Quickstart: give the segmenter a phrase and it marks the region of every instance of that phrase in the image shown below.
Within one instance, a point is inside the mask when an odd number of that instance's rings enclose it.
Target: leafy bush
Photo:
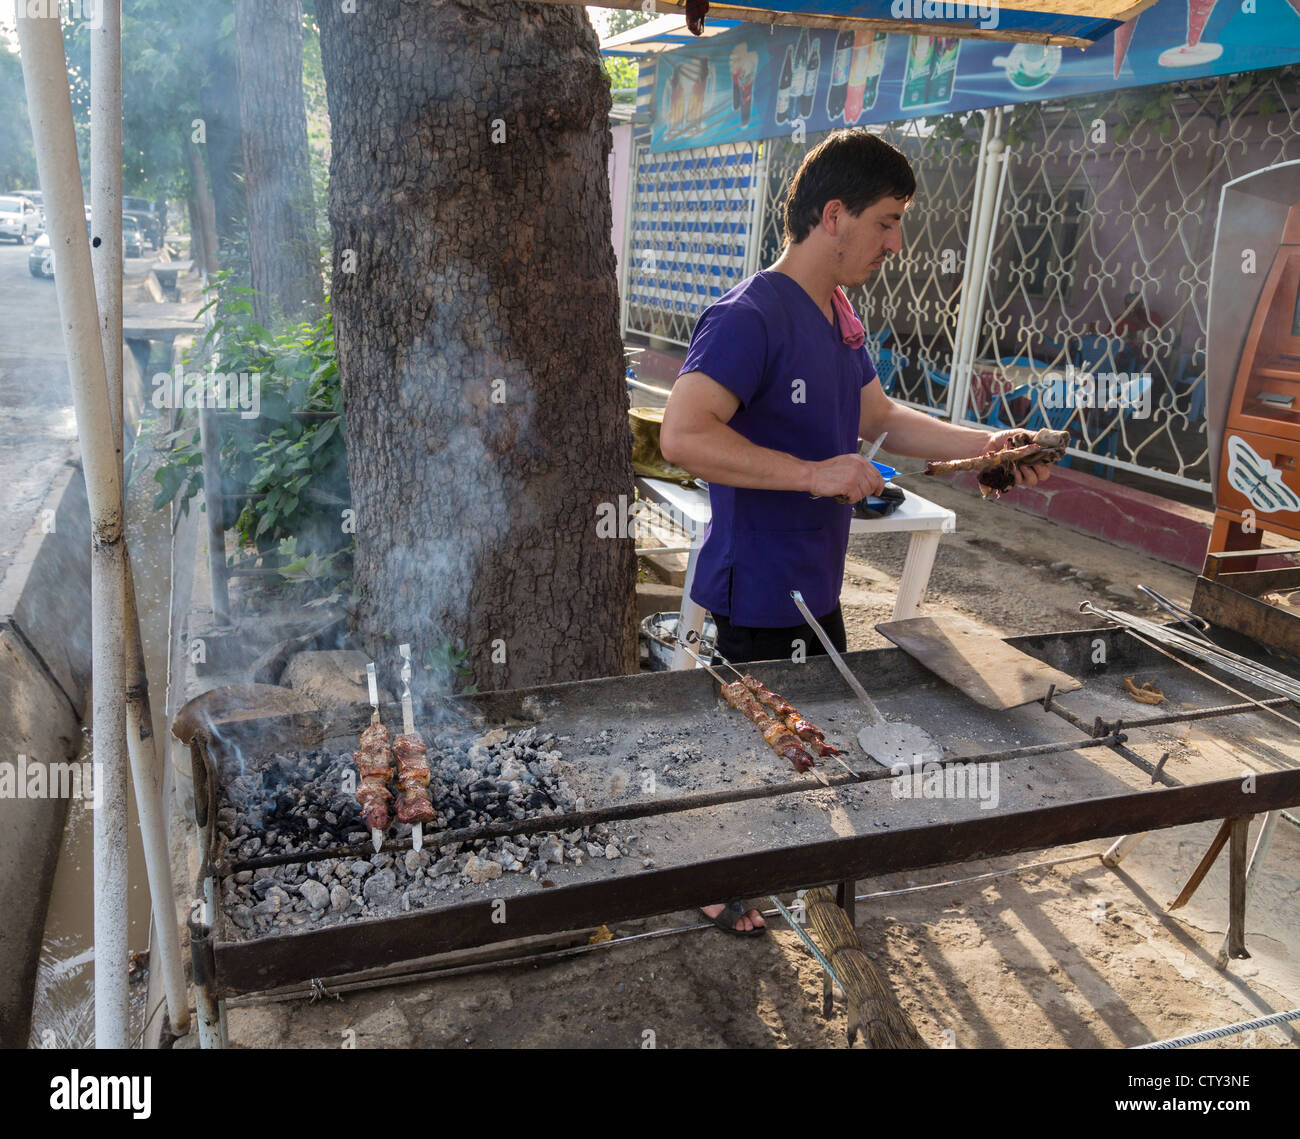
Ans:
[[[330,312],[317,321],[270,331],[253,319],[250,289],[233,284],[226,273],[208,287],[209,300],[201,311],[216,310],[212,326],[185,369],[259,375],[260,415],[252,420],[229,414],[222,415],[222,494],[230,496],[221,500],[223,528],[238,531],[241,546],[256,551],[264,566],[285,568],[300,583],[304,572],[324,590],[343,579],[350,569],[351,537],[343,530],[344,513],[350,502],[341,413],[343,408]],[[179,427],[155,443],[171,449],[154,476],[160,487],[153,503],[156,509],[178,499],[184,511],[203,484],[201,446],[196,409],[183,410]]]

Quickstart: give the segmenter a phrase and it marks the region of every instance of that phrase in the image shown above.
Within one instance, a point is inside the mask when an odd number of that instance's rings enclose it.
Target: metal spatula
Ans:
[[[868,756],[884,767],[911,766],[942,759],[942,746],[925,730],[907,722],[893,722],[886,720],[860,683],[850,670],[804,601],[800,591],[793,590],[790,596],[823,645],[835,666],[855,694],[867,709],[870,720],[858,733],[858,742]]]

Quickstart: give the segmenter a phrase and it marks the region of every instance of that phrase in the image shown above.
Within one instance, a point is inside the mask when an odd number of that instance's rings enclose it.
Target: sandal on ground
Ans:
[[[725,908],[716,916],[711,918],[700,909],[701,915],[720,929],[735,936],[748,937],[758,936],[766,932],[766,926],[758,926],[749,930],[735,929],[735,923],[742,917],[746,916],[752,907],[744,906],[740,900],[733,900],[724,904]]]

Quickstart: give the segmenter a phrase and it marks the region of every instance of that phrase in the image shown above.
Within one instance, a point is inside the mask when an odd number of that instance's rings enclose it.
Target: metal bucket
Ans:
[[[676,640],[680,612],[657,612],[646,617],[640,624],[640,636],[648,648],[650,670],[655,671],[670,671]],[[701,636],[711,642],[716,635],[716,624],[710,616],[705,615]]]

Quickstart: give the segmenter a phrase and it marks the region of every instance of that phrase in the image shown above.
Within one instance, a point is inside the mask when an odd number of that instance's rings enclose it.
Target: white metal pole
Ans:
[[[970,299],[975,291],[975,255],[979,232],[983,199],[982,188],[987,171],[988,143],[992,120],[992,110],[984,111],[972,193],[971,212],[960,292],[961,299],[954,333],[951,372],[952,381],[949,388],[949,417],[953,418],[953,404],[959,385],[958,368],[963,355],[967,326],[971,317],[972,304]]]
[[[978,287],[971,324],[968,328],[967,353],[964,362],[964,372],[967,392],[973,372],[973,365],[978,354],[979,334],[988,288],[992,252],[1009,166],[1009,157],[1002,134],[1003,108],[996,108],[994,136],[990,143],[990,149],[994,156],[995,164],[989,173],[996,176],[996,184],[992,196],[992,204],[986,223],[980,264],[977,277]],[[963,412],[961,422],[966,420],[964,408],[967,397],[963,395]]]
[[[1000,134],[1000,108],[993,113],[995,125],[991,130],[985,152],[986,169],[981,181],[975,244],[969,255],[967,279],[963,287],[963,307],[969,306],[969,313],[962,327],[962,337],[954,367],[949,418],[956,423],[965,420],[975,348],[977,344],[982,302],[985,290],[983,277],[987,269],[1005,146]]]
[[[93,724],[96,805],[94,811],[94,952],[95,1041],[98,1048],[123,1048],[129,1045],[127,905],[125,705],[123,680],[124,592],[123,492],[121,463],[115,445],[84,213],[84,202],[58,9],[45,16],[19,14],[17,26],[25,87],[52,252],[56,259],[55,285],[74,402],[91,517]]]
[[[91,251],[110,410],[119,467],[124,444],[123,339],[121,28],[120,0],[101,0],[102,24],[91,33]],[[161,970],[171,1026],[176,1033],[188,1032],[189,1010],[171,873],[162,792],[162,768],[153,729],[138,612],[128,553],[124,560],[124,662],[126,690],[126,737],[146,865],[155,933],[153,944]]]

